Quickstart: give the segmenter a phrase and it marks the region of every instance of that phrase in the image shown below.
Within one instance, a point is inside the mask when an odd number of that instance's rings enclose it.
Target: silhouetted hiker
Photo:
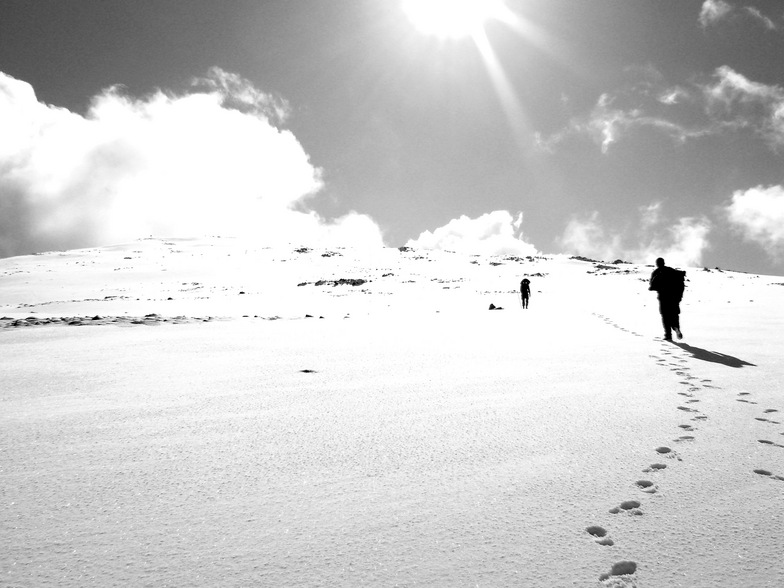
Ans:
[[[651,274],[649,290],[658,292],[659,308],[665,333],[663,338],[668,341],[672,341],[672,330],[676,333],[678,339],[682,339],[679,320],[680,309],[679,305],[682,299],[685,285],[685,278],[686,272],[666,266],[663,258],[657,258],[656,263],[656,268]]]
[[[524,278],[521,282],[520,287],[522,307],[527,310],[528,304],[531,293],[530,288],[530,279]]]

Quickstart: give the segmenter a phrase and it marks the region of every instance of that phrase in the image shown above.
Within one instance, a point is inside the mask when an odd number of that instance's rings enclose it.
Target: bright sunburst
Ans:
[[[475,35],[488,20],[500,17],[503,13],[504,5],[503,0],[403,0],[402,5],[404,11],[411,21],[421,32],[443,38],[450,38],[454,39]]]

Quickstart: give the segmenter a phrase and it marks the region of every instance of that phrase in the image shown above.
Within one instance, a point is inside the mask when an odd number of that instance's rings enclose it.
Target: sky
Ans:
[[[131,2],[114,0],[2,0],[0,14],[0,256],[111,244],[148,236],[244,235],[271,244],[343,246],[408,246],[492,254],[569,254],[646,263],[661,255],[672,265],[704,266],[780,275],[784,272],[784,10],[780,1],[690,0],[484,0],[208,0]]]

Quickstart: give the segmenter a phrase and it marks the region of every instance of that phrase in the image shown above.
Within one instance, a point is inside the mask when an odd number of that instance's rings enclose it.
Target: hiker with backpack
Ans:
[[[676,333],[678,340],[683,338],[679,323],[680,305],[684,292],[686,272],[666,266],[663,258],[657,258],[656,263],[656,269],[652,272],[649,285],[649,290],[658,292],[659,308],[665,333],[664,340],[672,342],[672,331]]]

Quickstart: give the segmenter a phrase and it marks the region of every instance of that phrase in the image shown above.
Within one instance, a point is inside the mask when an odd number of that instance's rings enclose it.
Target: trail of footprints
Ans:
[[[775,416],[779,411],[776,409],[765,409],[762,416],[755,417],[755,420],[774,425],[780,425],[782,422],[768,417]],[[784,443],[778,443],[774,441],[766,439],[758,439],[759,444],[767,445],[780,448],[784,448]],[[755,469],[754,472],[763,475],[768,475],[778,480],[784,480],[784,477],[778,475],[774,475],[766,470],[761,470]],[[784,431],[779,434],[784,436]]]
[[[755,416],[754,420],[771,425],[781,425],[782,423],[778,416],[779,410],[773,408],[763,409],[760,416]],[[767,470],[763,469],[753,469],[754,473],[770,477],[777,480],[784,481],[784,476],[779,475],[775,475]],[[745,392],[738,393],[737,401],[753,405],[757,405],[758,403],[745,397],[752,396],[751,393]],[[784,448],[784,443],[777,442],[769,439],[757,439],[758,443],[773,447]],[[784,432],[780,432],[779,435],[784,435]]]
[[[638,337],[642,337],[644,336],[634,331],[628,329],[616,323],[609,318],[603,315],[596,313],[592,313],[593,315],[600,319],[608,325],[621,331],[632,335]]]
[[[679,383],[683,388],[677,394],[683,399],[676,409],[691,417],[691,423],[677,425],[683,434],[674,439],[674,443],[687,443],[695,441],[696,437],[691,434],[697,430],[696,424],[708,420],[708,416],[695,407],[701,402],[696,393],[706,389],[722,389],[713,384],[711,379],[700,379],[692,374],[686,359],[675,354],[668,343],[663,343],[661,355],[651,355],[658,365],[668,368],[678,376],[682,378]],[[600,575],[599,582],[604,586],[632,588],[637,585],[633,577],[637,568],[636,562],[621,561],[612,565],[610,571]],[[635,517],[644,515],[642,501],[630,498],[611,508],[608,512],[614,515]],[[611,547],[615,545],[607,530],[599,526],[589,526],[584,530],[600,546]],[[767,408],[762,411],[760,416],[754,416],[755,420],[772,425],[781,425],[779,410],[774,408]],[[634,487],[642,493],[653,494],[658,491],[658,485],[649,479],[641,479],[634,482]],[[658,456],[677,461],[682,461],[680,454],[668,446],[661,446],[653,449]],[[753,474],[784,482],[784,476],[762,468],[753,469]],[[665,463],[654,463],[641,470],[652,477],[668,468]],[[784,448],[784,439],[778,442],[767,439],[757,439],[758,443],[771,447]],[[736,400],[751,405],[758,405],[750,397],[752,393],[740,392]],[[639,335],[621,327],[602,315],[596,315],[609,325],[634,335]]]

